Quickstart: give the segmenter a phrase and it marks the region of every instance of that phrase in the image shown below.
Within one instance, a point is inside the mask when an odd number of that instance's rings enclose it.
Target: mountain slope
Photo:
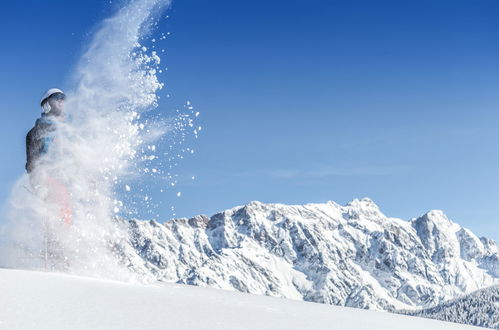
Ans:
[[[388,313],[362,310],[253,295],[169,283],[161,285],[147,286],[83,278],[58,274],[0,269],[0,329],[74,329],[119,330],[136,329],[218,329],[332,329],[353,330],[430,329],[441,330],[478,329],[473,327],[438,321]]]
[[[404,312],[405,314],[415,316],[466,324],[497,329],[499,329],[499,286],[494,286],[488,288],[482,289],[467,295],[441,304],[435,307],[417,311]]]
[[[127,223],[131,235],[128,243],[122,246],[122,254],[129,267],[146,276],[161,280],[338,305],[382,310],[409,309],[435,306],[442,302],[485,287],[499,283],[499,262],[497,245],[491,240],[476,237],[473,233],[451,221],[440,211],[431,211],[419,218],[408,221],[386,217],[370,199],[361,199],[342,206],[335,203],[296,205],[268,204],[254,202],[219,213],[211,217],[199,216],[189,219],[175,219],[165,223],[134,221]]]

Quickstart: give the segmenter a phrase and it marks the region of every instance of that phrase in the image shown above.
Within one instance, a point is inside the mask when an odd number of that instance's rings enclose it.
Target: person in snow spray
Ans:
[[[43,114],[28,136],[28,175],[20,177],[13,186],[5,213],[5,225],[0,225],[0,265],[19,268],[42,269],[44,258],[49,264],[48,269],[95,277],[127,280],[130,275],[140,274],[141,280],[151,273],[140,264],[132,261],[138,257],[128,250],[131,234],[127,219],[140,209],[149,210],[151,199],[142,197],[144,175],[159,175],[174,179],[170,171],[176,158],[170,155],[168,159],[155,155],[156,143],[160,143],[169,131],[182,142],[187,132],[193,125],[189,116],[182,112],[173,122],[162,114],[150,112],[158,106],[158,92],[164,85],[159,81],[160,59],[152,44],[151,50],[143,45],[156,27],[162,11],[170,4],[170,0],[130,0],[99,25],[77,64],[73,76],[73,88],[65,93],[59,90],[49,91],[42,99]],[[136,181],[140,185],[135,189],[129,189]],[[53,250],[49,245],[50,240],[55,241]]]
[[[67,263],[67,258],[63,257],[63,251],[54,232],[54,228],[63,226],[68,228],[72,223],[72,213],[70,195],[63,181],[58,175],[58,169],[50,159],[56,156],[58,140],[57,127],[64,119],[64,105],[66,97],[63,91],[55,87],[45,92],[41,100],[42,114],[40,118],[36,120],[35,126],[29,131],[26,137],[26,146],[27,160],[25,168],[29,175],[31,191],[46,204],[48,212],[44,219],[44,247],[43,256],[46,270],[49,266],[49,258],[52,263],[57,259],[61,259]]]

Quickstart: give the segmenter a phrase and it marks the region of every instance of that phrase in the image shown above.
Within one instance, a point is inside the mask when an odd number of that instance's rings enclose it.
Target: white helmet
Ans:
[[[42,108],[44,113],[48,113],[50,110],[50,105],[48,105],[48,103],[44,105],[50,96],[51,96],[58,93],[64,94],[65,93],[61,90],[57,88],[51,88],[44,93],[41,99],[40,104]]]

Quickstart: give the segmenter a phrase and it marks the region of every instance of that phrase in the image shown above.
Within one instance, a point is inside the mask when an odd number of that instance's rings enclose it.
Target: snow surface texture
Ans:
[[[410,221],[386,217],[370,199],[353,200],[344,207],[334,203],[298,205],[266,204],[254,202],[219,213],[211,217],[199,216],[189,219],[175,219],[162,224],[152,221],[129,221],[129,243],[120,247],[122,256],[129,268],[145,277],[160,280],[338,305],[379,310],[413,309],[431,307],[448,300],[498,283],[498,249],[494,242],[485,238],[478,238],[468,230],[452,222],[440,211],[433,211]]]
[[[151,144],[165,134],[168,129],[158,119],[153,123],[141,120],[142,116],[157,105],[157,91],[163,87],[156,75],[160,61],[159,56],[145,47],[141,43],[154,26],[155,18],[169,2],[168,0],[131,0],[114,15],[100,24],[78,64],[74,75],[75,87],[67,92],[66,117],[56,121],[56,135],[47,155],[41,158],[30,178],[23,176],[13,188],[7,209],[7,226],[1,229],[0,262],[17,267],[36,268],[32,261],[48,246],[64,252],[50,256],[51,261],[57,259],[57,267],[65,266],[78,273],[99,276],[113,276],[126,278],[129,274],[116,263],[113,246],[126,237],[126,233],[116,226],[112,219],[125,207],[115,194],[117,186],[124,187],[127,180],[144,174],[143,170],[151,159],[152,149]],[[60,221],[61,197],[68,198],[72,215],[72,226],[66,226]],[[50,199],[51,193],[55,188],[52,182],[57,182],[68,191]]]
[[[176,329],[215,329],[219,330],[230,329],[294,329],[389,330],[410,330],[431,329],[438,330],[479,329],[469,326],[401,315],[289,300],[197,287],[173,284],[143,286],[107,281],[88,279],[56,274],[0,269],[0,329],[40,329],[104,329],[108,330],[119,329]]]
[[[454,322],[473,325],[490,328],[499,329],[499,286],[494,286],[488,288],[479,290],[463,297],[455,299],[451,301],[443,303],[435,307],[414,312],[414,311],[404,312],[408,315],[416,316]]]

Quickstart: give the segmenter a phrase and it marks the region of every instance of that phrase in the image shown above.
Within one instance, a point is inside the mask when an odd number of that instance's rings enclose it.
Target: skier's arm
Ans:
[[[51,129],[50,125],[45,124],[41,124],[37,121],[36,125],[28,133],[26,137],[26,144],[27,162],[25,167],[28,173],[34,170],[36,163],[40,157],[44,154],[48,153],[49,148],[53,141],[54,137],[47,135],[55,129]]]
[[[28,173],[30,173],[34,170],[36,163],[39,158],[41,154],[42,148],[47,148],[44,146],[44,142],[40,138],[40,130],[36,126],[29,131],[26,137],[26,148],[27,160],[25,168]]]
[[[34,141],[33,134],[33,130],[30,130],[27,135],[26,138],[26,155],[27,161],[25,167],[25,168],[28,173],[31,173],[33,169],[34,158],[33,147]]]

